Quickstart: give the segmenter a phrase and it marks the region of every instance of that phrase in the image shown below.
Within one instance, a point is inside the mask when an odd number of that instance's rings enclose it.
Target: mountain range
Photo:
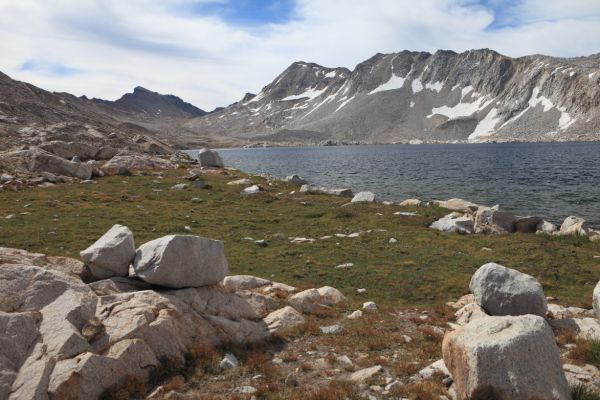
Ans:
[[[406,143],[600,140],[600,55],[574,58],[558,58],[540,55],[512,58],[487,49],[458,53],[442,50],[433,53],[404,51],[388,54],[377,54],[350,70],[346,68],[329,68],[307,62],[295,62],[256,95],[247,92],[240,101],[208,113],[172,95],[164,95],[139,87],[115,101],[81,98],[65,93],[51,93],[0,74],[0,136],[8,138],[0,147],[21,142],[22,132],[42,132],[53,137],[64,131],[74,132],[92,129],[103,133],[118,132],[129,139],[141,135],[177,148],[224,144],[245,145],[260,143],[278,145],[299,145],[353,143]]]

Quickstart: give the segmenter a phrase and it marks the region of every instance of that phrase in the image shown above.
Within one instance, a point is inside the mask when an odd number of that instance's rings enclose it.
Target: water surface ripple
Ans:
[[[384,145],[247,149],[219,149],[225,164],[252,173],[267,173],[281,177],[296,173],[316,185],[352,188],[355,193],[362,190],[374,191],[381,200],[397,201],[408,198],[418,198],[422,200],[461,198],[488,205],[500,204],[502,209],[524,215],[539,215],[555,223],[561,222],[567,215],[576,215],[585,218],[592,226],[600,228],[600,142],[570,142],[566,143],[533,143],[430,145]]]

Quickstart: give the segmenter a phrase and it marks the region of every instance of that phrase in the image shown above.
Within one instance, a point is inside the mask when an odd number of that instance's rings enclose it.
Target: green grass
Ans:
[[[600,254],[600,243],[577,237],[552,237],[520,234],[493,236],[443,234],[426,228],[434,219],[445,214],[446,210],[433,207],[407,208],[377,204],[365,204],[340,207],[348,200],[329,196],[289,194],[295,188],[281,182],[269,187],[263,179],[252,177],[255,182],[263,184],[267,191],[255,196],[240,196],[239,191],[243,188],[226,185],[227,181],[247,176],[241,173],[205,175],[211,189],[189,188],[180,192],[168,189],[175,183],[190,183],[183,179],[185,169],[166,172],[164,180],[152,175],[124,177],[118,176],[100,179],[96,185],[66,184],[51,188],[37,188],[19,192],[8,191],[0,192],[0,246],[20,248],[49,254],[75,257],[115,223],[127,225],[134,231],[137,245],[167,234],[189,234],[184,227],[189,225],[192,234],[223,240],[232,273],[256,275],[303,287],[330,285],[357,299],[356,288],[367,288],[367,299],[394,306],[430,306],[445,302],[467,293],[470,276],[482,264],[493,261],[535,276],[542,282],[547,295],[556,297],[568,304],[590,306],[593,287],[600,277],[600,262],[592,257]],[[357,238],[337,238],[293,245],[286,237],[310,237],[318,240],[320,236],[374,230]],[[262,248],[242,238],[247,236],[257,239],[267,239],[269,246]],[[393,216],[394,211],[418,211],[419,217]],[[334,269],[337,264],[353,262],[355,266],[347,269]],[[202,198],[202,203],[191,203],[191,197]],[[392,236],[399,241],[395,244],[387,243]],[[17,214],[15,219],[2,218],[9,214]],[[492,252],[482,251],[482,247],[492,248]]]
[[[582,384],[571,387],[571,394],[573,400],[600,400],[600,394],[587,386]]]

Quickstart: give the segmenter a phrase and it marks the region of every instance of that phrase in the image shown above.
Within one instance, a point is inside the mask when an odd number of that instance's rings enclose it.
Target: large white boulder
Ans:
[[[568,216],[563,222],[558,233],[560,235],[574,235],[587,236],[589,233],[589,229],[587,224],[585,220],[574,216]]]
[[[466,234],[470,234],[474,233],[474,222],[472,217],[468,215],[464,215],[457,213],[453,212],[434,222],[430,226],[430,228],[443,232],[452,233]]]
[[[95,242],[86,249],[80,252],[81,257],[90,270],[93,276],[99,279],[105,279],[114,276],[127,276],[129,272],[129,267],[134,259],[136,252],[133,234],[130,229],[125,226],[116,224]]]
[[[351,201],[352,203],[361,202],[373,202],[376,200],[376,196],[374,193],[367,191],[362,191],[357,194],[353,197]]]
[[[547,302],[541,285],[534,277],[495,263],[488,263],[479,268],[472,277],[470,282],[469,287],[474,296],[476,301],[487,314],[495,316],[533,314],[544,317],[547,310]]]
[[[455,389],[461,399],[532,400],[530,399],[566,400],[571,399],[570,390],[561,365],[559,350],[555,342],[552,330],[548,324],[542,317],[531,315],[518,316],[488,317],[475,320],[463,327],[446,334],[442,346],[444,362],[453,376]]]
[[[197,157],[201,166],[212,167],[216,167],[221,168],[225,166],[218,152],[209,149],[203,148],[199,152]]]
[[[223,242],[196,236],[186,235],[169,235],[144,244],[137,250],[133,266],[136,275],[148,283],[175,288],[190,287],[198,287],[217,284],[228,274],[228,264],[224,254]]]

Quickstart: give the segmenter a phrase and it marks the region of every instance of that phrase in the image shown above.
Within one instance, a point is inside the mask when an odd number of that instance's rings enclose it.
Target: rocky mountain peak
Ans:
[[[152,91],[140,86],[136,86],[132,93],[128,93],[124,95],[116,101],[94,100],[97,102],[120,111],[130,113],[140,114],[153,117],[180,118],[186,118],[202,116],[208,113],[198,108],[176,96],[172,95],[165,95]]]
[[[329,141],[370,143],[421,142],[538,141],[600,139],[600,59],[598,55],[573,59],[538,56],[511,58],[490,49],[477,49],[458,53],[448,50],[439,50],[434,53],[405,51],[387,54],[379,53],[360,63],[351,71],[345,68],[329,68],[303,61],[294,62],[257,95],[208,116],[185,123],[186,129],[213,135],[252,140],[251,138],[288,144],[316,144]]]

